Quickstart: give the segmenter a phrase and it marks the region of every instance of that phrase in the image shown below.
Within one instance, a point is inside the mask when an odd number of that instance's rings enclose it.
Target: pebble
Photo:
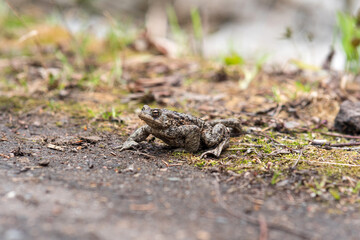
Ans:
[[[49,165],[50,164],[50,160],[46,159],[43,159],[39,161],[38,164],[39,166],[43,166],[44,167]]]
[[[80,139],[90,143],[96,143],[102,140],[102,138],[98,136],[81,136]]]
[[[175,177],[169,177],[168,180],[171,181],[179,181],[182,179]]]
[[[89,169],[92,169],[94,166],[93,162],[94,161],[90,160],[89,159],[88,164]]]
[[[10,199],[17,197],[16,196],[16,192],[15,191],[12,191],[8,192],[5,196]]]

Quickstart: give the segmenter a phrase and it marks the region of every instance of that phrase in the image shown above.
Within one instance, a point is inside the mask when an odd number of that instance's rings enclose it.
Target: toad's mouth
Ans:
[[[142,113],[138,113],[140,114],[138,115],[140,119],[147,123],[150,127],[154,128],[159,129],[165,128],[164,124],[158,119],[155,119],[151,116],[147,114],[145,114],[141,112]]]

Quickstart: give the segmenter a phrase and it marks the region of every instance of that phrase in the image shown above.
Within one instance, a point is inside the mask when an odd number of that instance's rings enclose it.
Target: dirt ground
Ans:
[[[0,167],[0,238],[5,240],[28,239],[202,239],[357,239],[359,235],[360,215],[358,211],[350,206],[346,206],[343,213],[329,213],[332,207],[317,202],[301,194],[290,191],[281,191],[281,187],[271,186],[250,181],[245,178],[234,178],[229,174],[208,170],[202,170],[172,156],[167,147],[160,145],[144,144],[144,150],[140,152],[129,151],[119,152],[111,149],[125,139],[116,135],[82,128],[75,120],[63,116],[61,120],[65,125],[57,126],[58,116],[52,116],[46,113],[15,116],[4,111],[0,116],[0,128],[3,135],[0,147],[1,158]],[[61,146],[61,150],[51,149],[49,144]]]
[[[204,240],[227,239],[360,239],[360,136],[351,136],[335,131],[334,120],[343,101],[360,101],[359,79],[348,73],[331,70],[331,55],[323,69],[292,60],[287,66],[277,66],[266,63],[266,58],[256,63],[249,61],[234,53],[212,62],[190,53],[176,58],[171,57],[171,49],[149,37],[143,29],[133,33],[110,16],[111,31],[105,39],[97,39],[91,31],[73,33],[47,16],[17,14],[7,0],[4,13],[0,18],[0,78],[0,240],[76,239],[92,240],[131,239],[189,239]],[[177,151],[150,137],[140,144],[140,149],[121,152],[117,149],[133,131],[143,124],[136,115],[144,104],[191,114],[204,120],[235,118],[241,122],[243,130],[240,136],[232,137],[228,148],[217,158],[200,159],[201,152],[191,153]]]

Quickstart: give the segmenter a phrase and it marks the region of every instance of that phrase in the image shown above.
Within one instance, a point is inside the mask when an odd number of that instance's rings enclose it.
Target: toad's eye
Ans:
[[[152,112],[152,116],[155,117],[159,117],[160,115],[160,111],[157,109],[153,109]]]

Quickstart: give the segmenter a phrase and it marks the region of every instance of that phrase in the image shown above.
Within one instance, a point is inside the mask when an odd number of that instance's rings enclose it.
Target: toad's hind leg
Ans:
[[[206,157],[208,155],[213,155],[217,157],[219,157],[223,149],[227,148],[229,144],[230,137],[230,133],[228,129],[222,124],[217,124],[211,129],[213,130],[205,132],[203,136],[203,140],[205,144],[207,147],[211,147],[216,146],[214,149],[210,150],[207,151],[202,154],[201,154],[200,158]]]
[[[224,149],[228,147],[229,143],[229,141],[230,137],[225,138],[222,142],[221,140],[220,144],[217,147],[211,150],[205,151],[205,152],[201,154],[200,158],[204,158],[208,156],[209,155],[214,155],[215,157],[219,157],[221,153],[223,150]]]
[[[241,123],[239,119],[231,118],[227,119],[221,119],[211,120],[207,122],[212,126],[216,126],[214,125],[220,124],[224,125],[228,128],[231,128],[231,132],[230,130],[231,136],[240,136],[242,132],[242,130]]]

